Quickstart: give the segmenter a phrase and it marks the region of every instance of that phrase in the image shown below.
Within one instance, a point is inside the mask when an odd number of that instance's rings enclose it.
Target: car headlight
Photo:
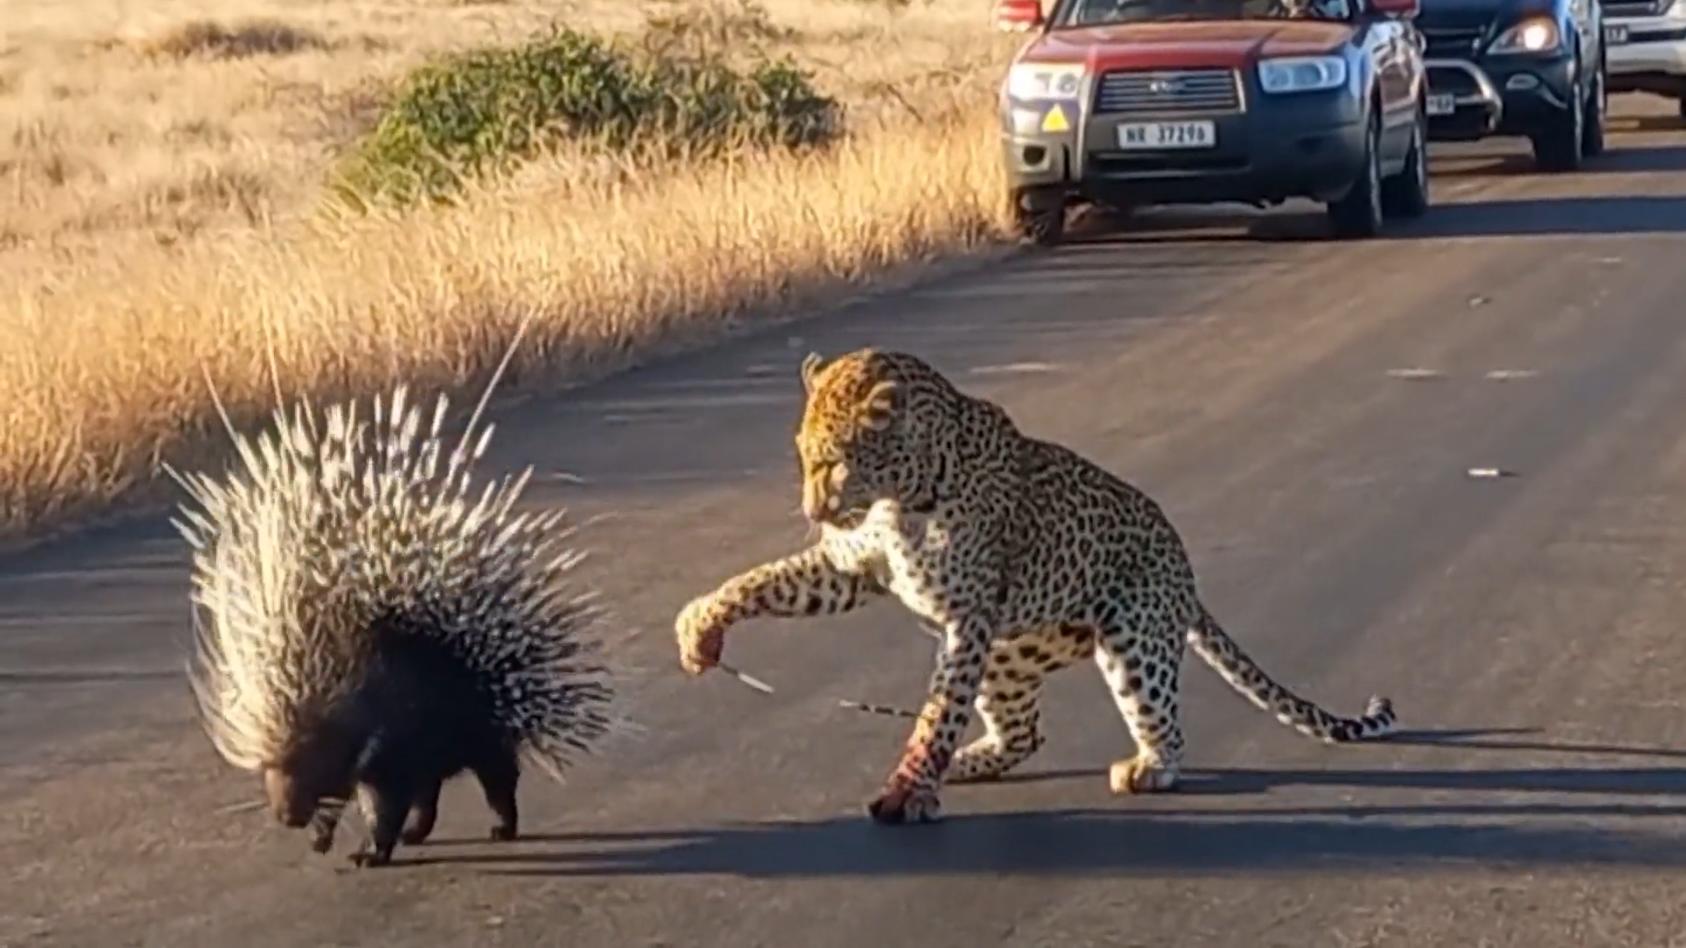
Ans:
[[[1497,53],[1534,53],[1558,50],[1561,37],[1555,21],[1546,17],[1528,18],[1505,31],[1491,44],[1490,51]]]
[[[1020,100],[1037,100],[1068,99],[1077,97],[1085,71],[1084,64],[1060,63],[1027,63],[1014,64],[1009,71],[1006,86],[1007,96]]]
[[[1285,57],[1261,60],[1257,66],[1261,88],[1267,93],[1287,93],[1326,90],[1340,87],[1347,82],[1347,64],[1343,58],[1335,56]]]

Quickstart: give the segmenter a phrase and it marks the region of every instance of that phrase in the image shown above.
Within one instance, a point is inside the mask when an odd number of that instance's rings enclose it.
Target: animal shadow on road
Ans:
[[[1007,874],[1061,876],[1294,871],[1424,871],[1448,862],[1525,867],[1686,868],[1686,767],[1554,767],[1529,768],[1473,769],[1194,770],[1187,773],[1188,804],[1172,794],[1141,801],[1119,800],[1115,807],[976,815],[959,812],[936,826],[881,828],[861,817],[728,825],[716,828],[567,834],[529,839],[530,848],[439,860],[477,866],[496,874],[569,877],[726,875],[756,878]],[[1686,758],[1686,751],[1535,742],[1505,736],[1526,731],[1403,733],[1396,743],[1571,754],[1636,754]],[[1427,793],[1432,802],[1270,806],[1192,805],[1211,795],[1240,796],[1315,787],[1351,788],[1365,791]],[[1095,771],[1026,773],[1006,783],[1100,777]],[[1500,794],[1500,800],[1470,800],[1475,793]],[[1668,820],[1664,827],[1643,826],[1645,820]]]

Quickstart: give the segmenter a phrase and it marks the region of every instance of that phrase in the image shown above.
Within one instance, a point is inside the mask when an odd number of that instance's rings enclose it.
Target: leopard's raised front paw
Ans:
[[[867,812],[874,822],[883,825],[895,825],[938,822],[942,817],[940,801],[936,792],[931,789],[914,787],[887,789],[867,805]]]
[[[680,665],[688,674],[698,675],[718,664],[723,651],[725,624],[719,617],[719,612],[713,595],[706,595],[693,600],[680,612],[675,622],[675,634],[680,653]]]

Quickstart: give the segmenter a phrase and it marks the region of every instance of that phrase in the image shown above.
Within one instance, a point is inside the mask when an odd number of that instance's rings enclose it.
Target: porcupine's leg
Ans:
[[[311,848],[317,853],[326,853],[331,850],[338,823],[341,816],[344,804],[337,802],[320,802],[309,823],[312,835]]]
[[[384,780],[377,783],[364,783],[358,789],[365,817],[371,828],[371,837],[360,850],[351,857],[352,863],[364,867],[384,866],[390,863],[392,851],[397,844],[413,799],[413,790],[403,782]]]
[[[409,823],[401,835],[402,842],[406,845],[418,845],[426,841],[435,827],[439,801],[443,780],[434,780],[424,784],[418,789],[411,810]]]
[[[760,616],[792,617],[843,613],[859,607],[884,592],[863,562],[848,562],[858,551],[816,545],[796,554],[759,566],[728,580],[711,593],[692,600],[681,612],[674,623],[684,669],[695,675],[719,662],[726,630],[734,624]]]
[[[498,841],[510,841],[518,837],[517,787],[519,780],[519,766],[514,754],[499,754],[481,762],[474,770],[483,790],[486,802],[498,819],[489,834],[491,839]]]

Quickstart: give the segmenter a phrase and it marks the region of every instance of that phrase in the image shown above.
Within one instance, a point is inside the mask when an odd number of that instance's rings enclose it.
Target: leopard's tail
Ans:
[[[1378,737],[1393,731],[1397,719],[1390,700],[1380,696],[1371,696],[1363,716],[1357,718],[1339,717],[1296,695],[1269,677],[1222,628],[1210,614],[1203,609],[1188,633],[1189,645],[1235,690],[1286,725],[1309,737],[1328,743],[1345,743]]]

